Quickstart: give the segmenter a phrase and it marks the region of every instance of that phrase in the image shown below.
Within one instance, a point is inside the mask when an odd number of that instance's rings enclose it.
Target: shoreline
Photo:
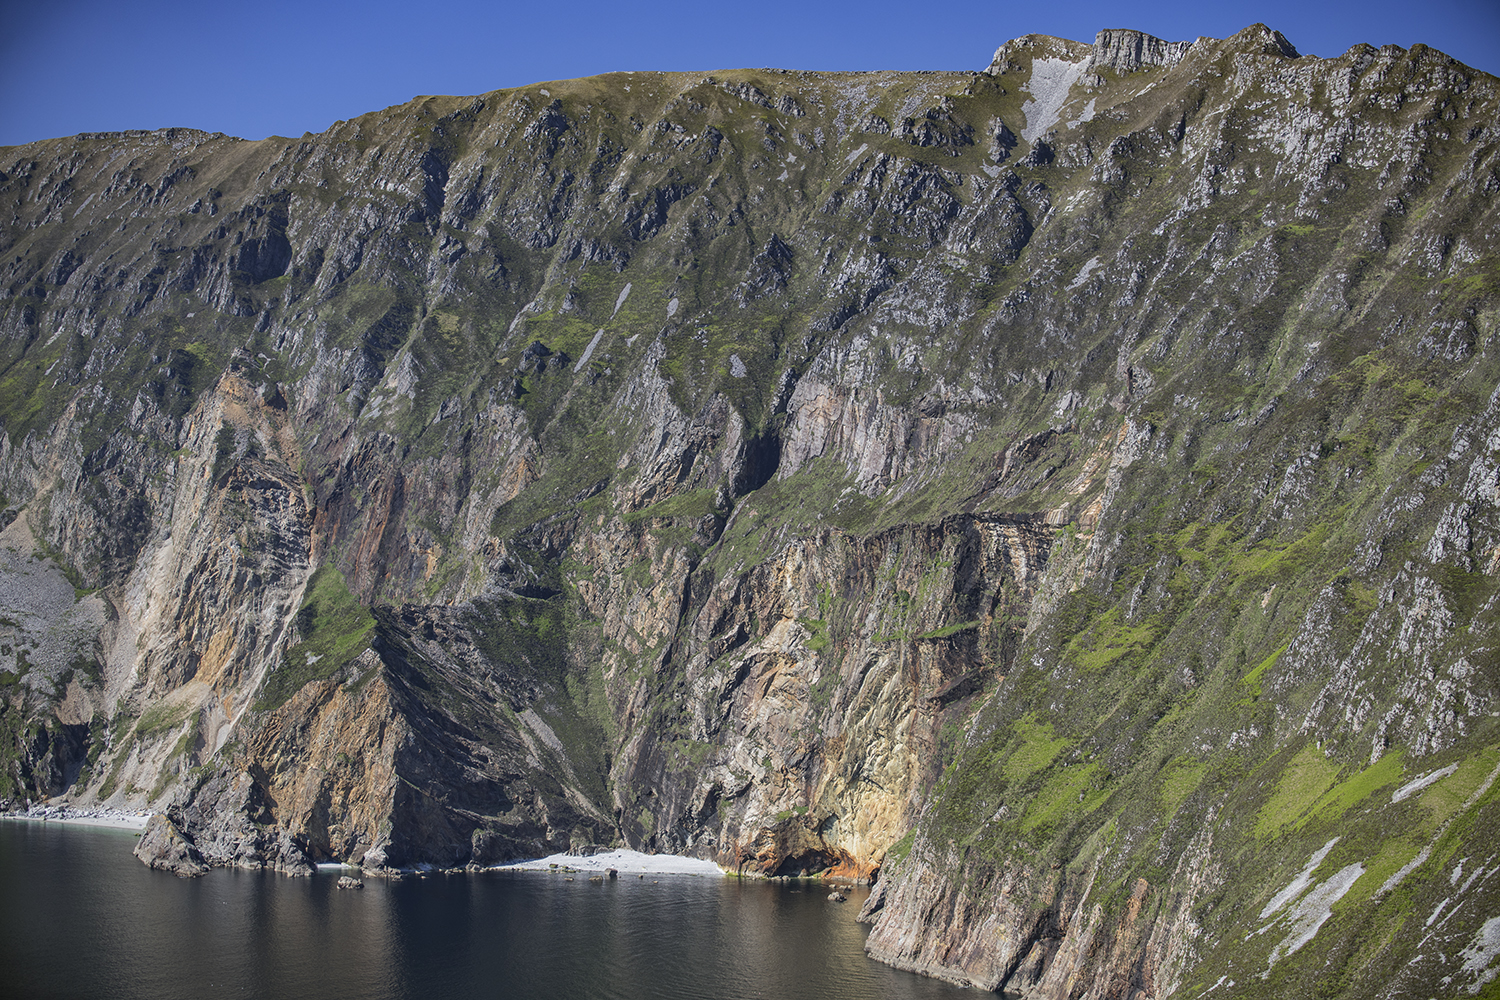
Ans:
[[[612,869],[623,875],[665,874],[699,876],[709,875],[724,877],[729,873],[713,862],[679,855],[659,854],[650,855],[626,849],[616,849],[591,855],[555,854],[544,858],[514,862],[490,867],[492,871],[568,871],[602,874]]]
[[[105,807],[87,808],[77,808],[69,806],[33,806],[26,810],[0,812],[0,819],[37,823],[46,823],[96,827],[140,832],[144,830],[152,813],[139,813]]]
[[[529,872],[560,874],[606,875],[610,872],[630,876],[665,875],[694,877],[755,878],[773,882],[816,882],[821,885],[854,887],[871,885],[861,880],[815,876],[761,876],[733,872],[707,860],[672,854],[647,854],[621,847],[593,854],[558,853],[542,858],[525,859],[499,864],[443,868],[428,864],[372,870],[351,862],[316,862],[313,867],[317,874],[330,875],[357,871],[364,877],[399,879],[440,875]],[[0,810],[0,820],[33,823],[45,823],[127,831],[140,835],[156,812],[134,812],[106,807],[32,806],[28,810]]]

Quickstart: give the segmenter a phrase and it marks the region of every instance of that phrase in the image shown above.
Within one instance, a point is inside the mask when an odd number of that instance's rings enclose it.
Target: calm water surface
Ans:
[[[510,1000],[677,998],[768,998],[838,1000],[976,997],[976,993],[885,967],[862,954],[866,928],[854,921],[864,893],[841,905],[826,900],[827,890],[731,879],[660,875],[593,883],[542,873],[493,873],[384,882],[368,878],[362,891],[337,890],[335,873],[297,880],[266,873],[219,870],[192,881],[147,869],[132,857],[133,833],[0,820],[0,995],[39,998],[317,998],[506,998]]]

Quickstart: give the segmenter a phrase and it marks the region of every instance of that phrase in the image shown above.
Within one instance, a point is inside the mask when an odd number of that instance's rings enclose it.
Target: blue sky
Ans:
[[[753,66],[811,69],[982,69],[999,43],[1018,35],[1040,32],[1089,42],[1102,27],[1134,27],[1171,40],[1226,36],[1258,20],[1280,30],[1303,52],[1331,57],[1360,42],[1432,45],[1479,69],[1500,75],[1500,0],[1290,0],[1136,3],[1081,1],[1044,5],[997,0],[919,3],[764,0],[753,3],[576,0],[570,4],[500,0],[432,0],[428,4],[315,0],[241,0],[233,5],[172,0],[0,0],[0,146],[85,131],[188,126],[253,138],[321,131],[334,121],[408,100],[417,94],[476,94],[503,87],[622,70],[705,70]]]

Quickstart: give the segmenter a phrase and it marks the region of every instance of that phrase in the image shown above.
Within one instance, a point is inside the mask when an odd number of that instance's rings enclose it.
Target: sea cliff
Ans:
[[[870,954],[931,975],[1042,997],[1413,996],[1479,990],[1496,975],[1497,574],[1500,570],[1500,239],[1497,80],[1420,45],[1307,56],[1261,24],[1228,38],[1172,42],[1112,29],[1090,44],[1031,35],[1006,43],[982,72],[618,74],[463,97],[423,97],[298,138],[251,142],[183,129],[83,135],[0,150],[0,729],[4,795],[159,810],[139,853],[177,871],[231,864],[305,873],[314,863],[484,865],[600,844],[693,855],[746,874],[872,876]]]

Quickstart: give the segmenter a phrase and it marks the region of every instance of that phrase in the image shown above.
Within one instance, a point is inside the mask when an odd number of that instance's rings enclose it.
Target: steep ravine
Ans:
[[[875,877],[868,951],[889,964],[1031,997],[1456,996],[1491,988],[1500,969],[1499,663],[1500,483],[1500,100],[1495,79],[1424,47],[1361,47],[1320,60],[1259,24],[1228,39],[1173,43],[1112,29],[1088,44],[1031,35],[1005,43],[983,73],[619,73],[465,97],[425,97],[297,139],[240,140],[181,129],[52,139],[0,152],[0,796],[155,808],[142,860],[187,874],[226,864],[304,873],[332,858],[382,873],[424,864],[453,867],[612,843],[706,857],[743,874]]]

